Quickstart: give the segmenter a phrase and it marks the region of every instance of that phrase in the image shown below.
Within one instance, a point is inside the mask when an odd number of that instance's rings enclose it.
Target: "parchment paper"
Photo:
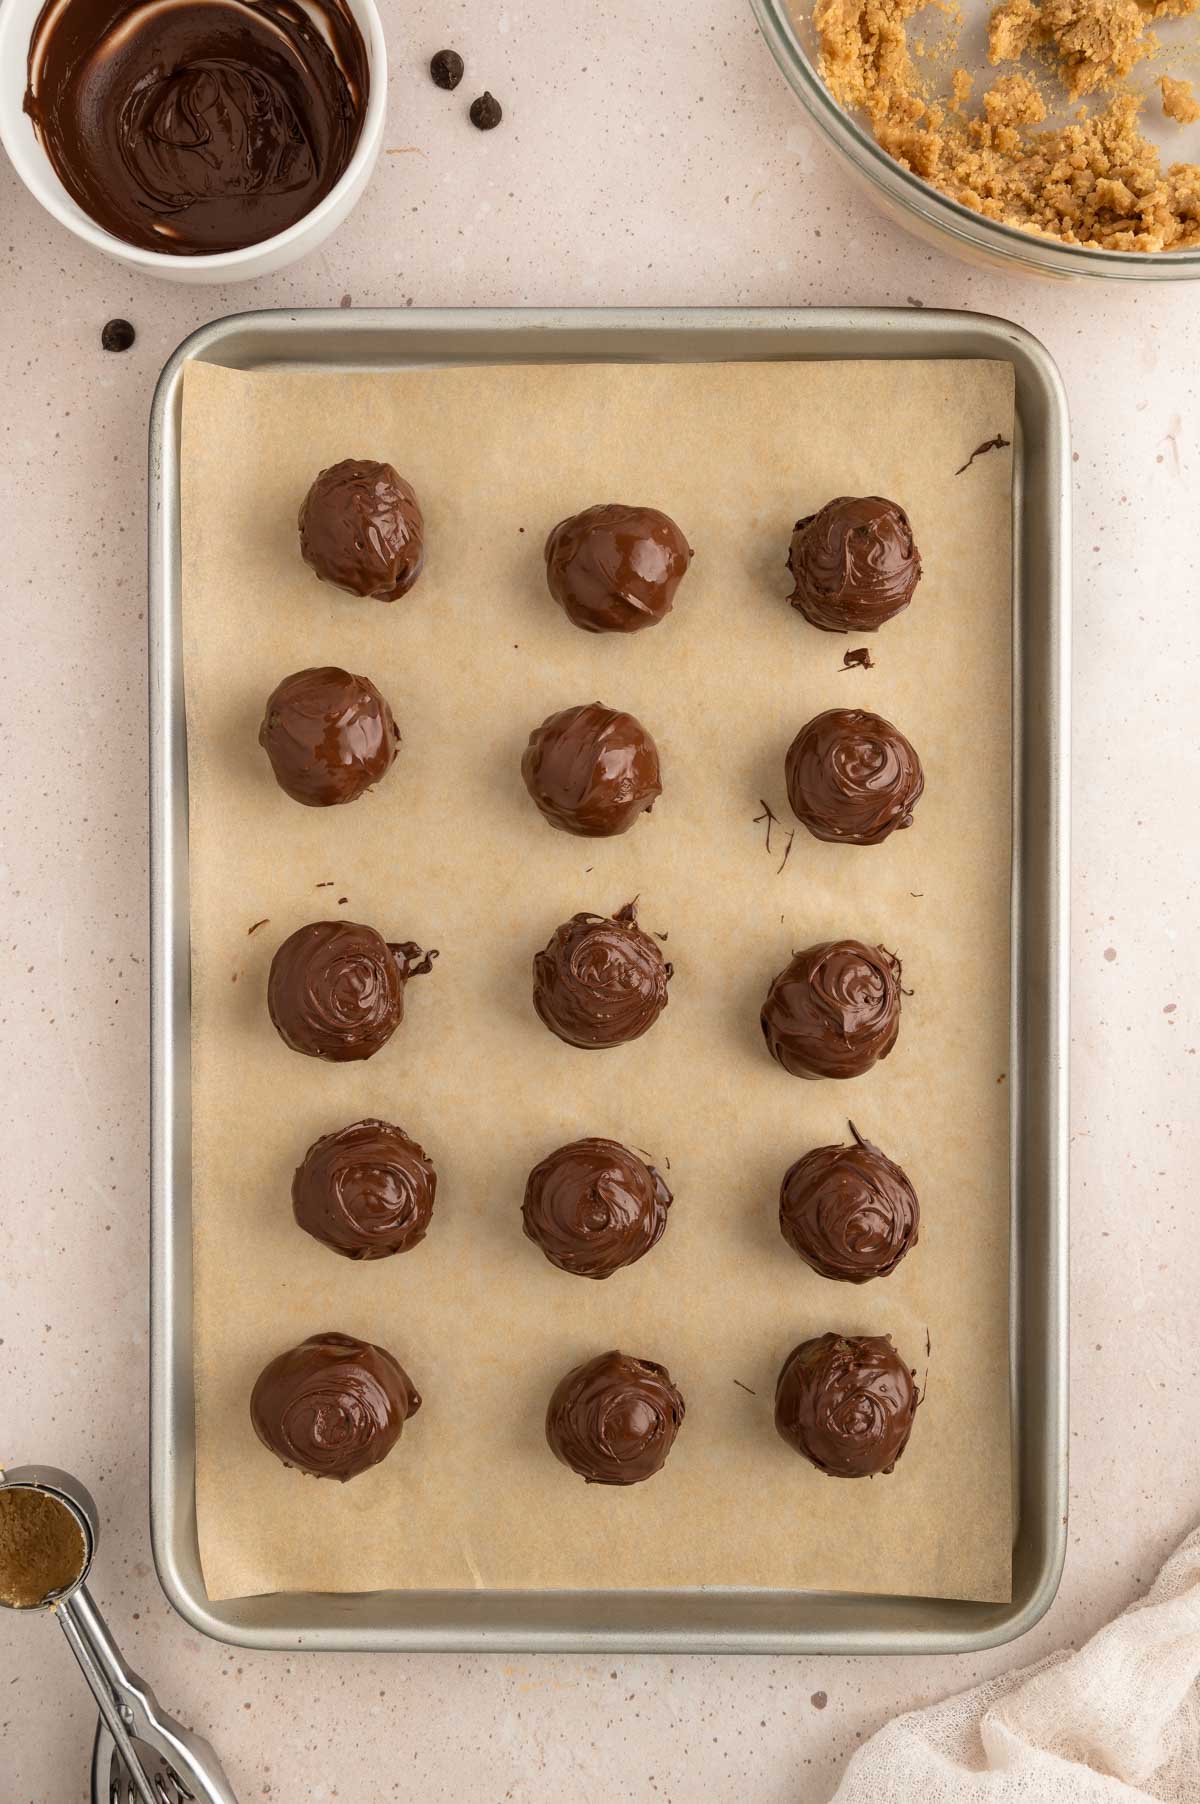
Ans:
[[[1010,1595],[1008,1276],[1011,451],[995,449],[955,475],[974,447],[1013,426],[1011,368],[1000,363],[880,363],[469,368],[352,375],[187,368],[184,405],[183,588],[190,787],[198,1527],[209,1594],[419,1587],[812,1587],[1003,1600]],[[388,1461],[344,1487],[286,1471],[254,1438],[246,1402],[260,1366],[294,1341],[325,1328],[352,1332],[392,1348],[425,1398]],[[300,923],[341,914],[441,950],[433,974],[410,985],[404,1027],[373,1061],[332,1067],[288,1051],[268,1022],[264,984],[274,948]],[[792,1454],[772,1430],[773,1380],[794,1343],[825,1330],[890,1333],[928,1387],[907,1452],[891,1477],[837,1483]],[[861,1080],[805,1083],[786,1076],[764,1053],[757,1012],[769,981],[797,947],[847,934],[898,949],[910,989],[894,1054]],[[842,492],[892,495],[910,511],[927,571],[910,611],[871,638],[877,669],[842,671],[846,639],[816,632],[787,606],[784,561],[794,519]],[[610,1135],[652,1154],[676,1194],[666,1235],[652,1256],[601,1284],[562,1275],[521,1234],[525,1174],[554,1145],[583,1134]],[[427,1147],[440,1176],[429,1238],[414,1252],[365,1266],[340,1259],[296,1229],[289,1206],[290,1175],[313,1138],[366,1114],[395,1120]],[[893,1276],[860,1288],[821,1280],[777,1234],[777,1187],[787,1164],[814,1145],[848,1139],[847,1117],[909,1171],[923,1206],[920,1244]],[[914,826],[878,848],[831,848],[798,831],[786,867],[785,747],[809,716],[831,705],[866,705],[893,720],[918,746],[927,778]],[[562,1045],[533,1016],[530,957],[574,910],[613,911],[634,896],[676,965],[668,1009],[650,1034],[626,1048],[588,1054]],[[630,638],[579,633],[548,599],[540,554],[559,517],[608,498],[658,505],[681,522],[697,553],[668,622]],[[377,791],[349,807],[309,811],[279,792],[255,737],[268,692],[289,671],[326,662],[369,675],[392,701],[404,739],[399,761]],[[555,708],[595,699],[633,710],[657,737],[665,775],[661,803],[624,838],[590,843],[551,830],[526,798],[518,767],[527,732]],[[298,557],[296,507],[317,469],[349,454],[388,458],[414,483],[427,517],[428,567],[410,597],[389,607],[320,585]],[[613,1346],[666,1363],[686,1397],[687,1417],[664,1472],[629,1490],[586,1486],[547,1452],[542,1419],[552,1385],[575,1362]],[[782,818],[766,850],[760,797]]]

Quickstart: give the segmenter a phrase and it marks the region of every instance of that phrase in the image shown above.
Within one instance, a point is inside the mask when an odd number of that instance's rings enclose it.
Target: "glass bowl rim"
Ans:
[[[749,0],[758,26],[785,77],[818,128],[873,184],[949,235],[1045,274],[1142,282],[1200,279],[1200,248],[1155,252],[1112,251],[1071,244],[990,219],[944,194],[892,158],[836,100],[815,70],[798,37],[787,0]]]

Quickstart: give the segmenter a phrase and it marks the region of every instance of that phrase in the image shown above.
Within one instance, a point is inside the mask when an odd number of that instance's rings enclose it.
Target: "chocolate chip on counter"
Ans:
[[[469,114],[472,123],[481,131],[492,130],[502,121],[503,113],[500,104],[490,92],[485,92],[472,103]]]
[[[108,352],[123,352],[129,349],[135,341],[136,334],[133,325],[125,319],[115,318],[109,320],[102,329],[101,340],[102,348]]]
[[[456,51],[445,49],[438,52],[432,57],[429,65],[431,77],[437,86],[448,91],[455,89],[459,85],[464,73],[464,60]]]

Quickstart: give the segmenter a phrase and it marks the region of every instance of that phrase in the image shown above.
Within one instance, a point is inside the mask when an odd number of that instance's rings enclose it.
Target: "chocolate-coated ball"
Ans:
[[[408,1251],[423,1241],[432,1215],[436,1195],[437,1175],[423,1148],[400,1128],[384,1121],[368,1117],[321,1137],[310,1147],[294,1175],[292,1187],[293,1212],[298,1225],[324,1245],[353,1260],[373,1260]]]
[[[890,1274],[918,1240],[920,1212],[916,1192],[903,1170],[858,1133],[852,1122],[853,1145],[819,1146],[791,1165],[782,1182],[779,1203],[780,1232],[789,1246],[816,1272],[829,1279],[860,1283]]]
[[[321,579],[353,594],[390,602],[409,592],[421,572],[424,556],[424,526],[422,513],[411,485],[388,463],[351,458],[319,472],[299,509],[301,555]]]
[[[664,959],[658,942],[636,926],[636,904],[630,903],[611,918],[580,912],[559,927],[544,950],[534,956],[533,1006],[544,1024],[565,1043],[584,1049],[600,1049],[627,1043],[648,1032],[668,1003],[667,985],[674,967]]]
[[[876,714],[856,709],[831,709],[810,720],[793,741],[786,756],[785,773],[790,806],[799,821],[819,840],[861,846],[878,845],[896,830],[909,827],[924,787],[923,767],[913,746],[891,723]]]
[[[876,630],[908,606],[923,571],[907,513],[896,503],[877,496],[837,498],[796,523],[787,562],[795,583],[791,603],[812,624],[826,631],[845,633]]]
[[[553,714],[531,733],[522,761],[522,774],[527,790],[545,819],[555,828],[583,837],[610,837],[627,832],[643,812],[649,812],[661,792],[659,757],[654,740],[633,714],[613,710],[598,702],[570,708]]]
[[[853,940],[820,943],[797,953],[772,982],[761,1012],[761,1026],[769,1052],[790,1075],[808,1078],[849,1078],[861,1075],[892,1051],[899,1031],[901,1003],[900,961],[889,951]]]
[[[574,625],[592,633],[632,633],[658,623],[672,610],[677,589],[688,569],[693,554],[681,530],[669,516],[653,508],[610,503],[592,507],[559,523],[550,533],[545,548],[547,580],[551,594]]]
[[[390,706],[372,682],[335,666],[301,670],[284,679],[268,697],[258,741],[266,752],[279,787],[294,800],[310,807],[325,807],[354,801],[384,777],[395,758],[400,740]]]
[[[524,1232],[554,1265],[571,1274],[602,1281],[645,1256],[657,1244],[666,1227],[672,1194],[655,1166],[617,1141],[596,1137],[577,1140],[556,1149],[534,1167],[527,1182],[523,1207]]]
[[[684,1400],[664,1366],[614,1350],[577,1366],[560,1381],[551,1398],[546,1415],[546,1437],[555,1456],[589,1483],[622,1486],[642,1482],[662,1470],[685,1414]]]
[[[345,920],[311,922],[290,935],[275,952],[268,979],[268,1010],[279,1035],[292,1050],[333,1062],[369,1059],[389,1040],[403,1018],[405,985],[412,977],[429,972],[437,952],[425,952],[413,942],[389,944],[371,927]]]
[[[341,1333],[327,1332],[313,1336],[268,1362],[254,1385],[250,1403],[251,1420],[261,1442],[285,1464],[315,1477],[349,1481],[383,1460],[397,1443],[405,1421],[419,1409],[421,1399],[401,1365],[387,1349]]]
[[[828,1333],[797,1345],[784,1362],[776,1385],[775,1426],[788,1445],[829,1476],[845,1478],[869,1477],[891,1472],[907,1445],[919,1399],[914,1375],[886,1336],[855,1337]]]

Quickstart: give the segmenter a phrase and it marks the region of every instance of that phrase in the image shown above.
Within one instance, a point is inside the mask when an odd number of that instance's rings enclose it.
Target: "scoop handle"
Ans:
[[[199,1804],[239,1804],[210,1743],[168,1714],[145,1681],[127,1665],[104,1619],[82,1585],[67,1600],[75,1613],[71,1630],[62,1624],[82,1668],[89,1672],[71,1636],[78,1632],[87,1656],[108,1686],[123,1728],[123,1737],[116,1733],[102,1697],[92,1684],[98,1707],[140,1797],[144,1797],[144,1765],[136,1751],[139,1742],[165,1763],[179,1780],[185,1795]],[[162,1804],[161,1793],[151,1782],[146,1804]],[[132,1734],[135,1748],[127,1748]]]
[[[85,1586],[81,1584],[55,1607],[55,1614],[140,1799],[142,1804],[160,1804],[129,1734],[136,1715],[128,1695],[130,1675]],[[93,1634],[98,1625],[101,1634]]]
[[[162,1804],[160,1793],[147,1778],[135,1744],[140,1741],[171,1769],[183,1786],[184,1795],[202,1804],[237,1804],[236,1797],[209,1742],[183,1726],[160,1706],[152,1688],[125,1664],[104,1619],[82,1584],[65,1600],[73,1615],[63,1626],[97,1700],[104,1721],[143,1804]],[[92,1680],[95,1672],[118,1716],[117,1727],[106,1708],[105,1698]]]

